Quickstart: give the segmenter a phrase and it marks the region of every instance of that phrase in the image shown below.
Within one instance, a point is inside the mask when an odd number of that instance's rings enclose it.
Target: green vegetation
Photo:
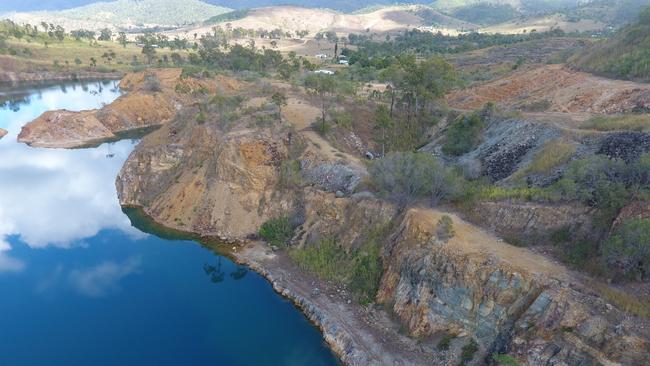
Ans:
[[[496,354],[496,353],[492,355],[494,360],[495,361],[496,361],[499,366],[518,366],[520,365],[515,358],[509,355],[505,354]]]
[[[606,262],[607,266],[616,271],[619,271],[627,277],[643,280],[650,278],[650,219],[633,219],[620,226],[613,235],[603,244],[603,255]]]
[[[447,350],[450,348],[451,342],[455,337],[449,334],[445,334],[439,342],[438,341],[437,348],[438,350],[443,351]]]
[[[609,131],[624,130],[646,132],[650,132],[650,115],[646,114],[624,114],[626,115],[608,116],[596,116],[583,123],[580,127],[584,129],[588,129],[602,131]]]
[[[348,35],[350,44],[358,46],[358,51],[348,50],[344,52],[350,56],[350,64],[360,63],[365,67],[371,66],[380,69],[384,68],[400,55],[409,54],[415,54],[425,57],[437,54],[455,54],[500,45],[507,45],[550,37],[561,37],[567,35],[558,28],[548,32],[534,32],[523,34],[503,35],[505,34],[470,33],[457,36],[448,36],[441,33],[435,33],[413,29],[400,34],[389,41],[381,42],[373,42],[369,36],[353,34]]]
[[[534,174],[548,174],[555,168],[568,162],[576,151],[576,145],[560,140],[555,140],[545,145],[535,156],[533,160],[527,168],[525,173]]]
[[[250,12],[248,9],[239,9],[241,10],[236,10],[217,15],[212,17],[205,21],[205,24],[215,24],[229,22],[245,18]]]
[[[373,301],[378,290],[383,271],[380,255],[380,251],[384,240],[391,227],[390,225],[370,228],[365,236],[365,240],[358,249],[345,249],[333,238],[323,239],[302,249],[293,249],[288,253],[298,264],[302,268],[311,272],[324,279],[333,280],[345,284],[358,298],[361,303],[368,303]]]
[[[640,11],[639,22],[622,29],[611,39],[597,43],[570,59],[570,63],[586,70],[621,78],[631,79],[650,80],[650,7]]]
[[[622,310],[640,317],[650,318],[650,297],[636,293],[630,293],[599,281],[592,281],[590,284],[592,288],[596,290],[606,301],[613,304]]]
[[[390,153],[385,157],[376,161],[369,167],[370,179],[370,185],[383,196],[405,203],[417,199],[427,199],[434,204],[449,198],[454,192],[456,186],[455,182],[459,179],[456,173],[445,166],[430,154],[422,153],[401,152],[399,153]]]
[[[482,133],[485,127],[484,119],[476,113],[469,115],[461,115],[451,124],[446,134],[446,141],[442,148],[443,152],[448,155],[457,156],[462,155],[472,150],[480,144],[482,137]]]
[[[479,350],[478,345],[474,339],[471,339],[469,343],[462,347],[461,354],[461,359],[459,365],[462,366],[466,365],[469,362],[473,360],[475,353]]]
[[[289,218],[287,217],[281,217],[279,218],[271,219],[265,222],[260,228],[259,233],[260,237],[270,244],[277,247],[283,247],[287,245],[293,236],[294,232],[294,228]]]

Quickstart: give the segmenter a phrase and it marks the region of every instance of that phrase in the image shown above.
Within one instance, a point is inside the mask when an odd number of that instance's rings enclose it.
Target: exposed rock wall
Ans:
[[[597,234],[592,229],[592,223],[594,215],[594,209],[589,207],[566,204],[546,205],[529,202],[506,201],[498,202],[478,202],[472,209],[468,216],[470,220],[496,233],[502,237],[522,242],[526,244],[540,244],[547,243],[555,233],[561,230],[566,231],[575,239],[591,238]]]
[[[642,364],[650,349],[648,330],[637,325],[634,320],[594,295],[565,269],[541,256],[507,245],[453,217],[457,235],[445,244],[435,239],[436,222],[442,214],[429,210],[411,209],[407,214],[385,255],[387,269],[382,281],[378,300],[389,305],[412,335],[424,337],[442,332],[456,336],[474,338],[480,346],[481,354],[474,359],[477,364],[482,364],[481,359],[494,352],[510,354],[526,365],[591,365]]]

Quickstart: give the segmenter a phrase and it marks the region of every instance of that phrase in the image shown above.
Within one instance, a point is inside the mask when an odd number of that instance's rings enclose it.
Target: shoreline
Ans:
[[[423,347],[416,339],[410,338],[400,333],[399,325],[392,320],[387,311],[371,305],[363,306],[353,299],[348,291],[341,285],[321,279],[301,269],[283,252],[273,252],[266,243],[259,241],[251,241],[243,243],[225,241],[212,237],[205,237],[198,234],[166,226],[158,222],[142,207],[127,205],[121,207],[135,228],[164,239],[193,241],[238,264],[246,266],[266,279],[277,294],[290,301],[320,332],[325,343],[343,365],[355,366],[368,365],[397,365],[435,364],[437,354],[429,347]]]
[[[25,88],[44,87],[58,84],[62,82],[87,82],[109,80],[117,80],[122,78],[126,74],[123,72],[104,72],[90,71],[72,72],[74,71],[60,72],[43,71],[41,72],[4,72],[0,73],[0,89],[12,89],[18,87]]]

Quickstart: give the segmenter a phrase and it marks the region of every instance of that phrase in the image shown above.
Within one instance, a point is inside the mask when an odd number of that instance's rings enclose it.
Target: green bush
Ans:
[[[288,217],[282,217],[269,220],[262,225],[259,231],[259,236],[270,244],[275,246],[282,247],[287,245],[293,236],[294,232],[294,228]]]
[[[475,113],[468,116],[460,116],[451,124],[446,134],[446,141],[441,150],[447,155],[458,156],[462,155],[470,151],[480,144],[485,124],[483,120],[478,114]]]
[[[449,241],[450,239],[454,237],[455,233],[453,225],[453,221],[450,216],[444,215],[438,222],[436,228],[436,235],[439,240],[445,242]]]
[[[403,153],[390,153],[385,157],[374,162],[369,169],[371,185],[385,196],[405,202],[415,199],[428,198],[435,204],[450,197],[454,191],[457,182],[460,178],[454,171],[446,167],[433,156],[427,153],[418,153],[407,152]]]
[[[387,226],[371,228],[366,234],[366,240],[359,248],[348,251],[341,247],[334,238],[327,238],[301,249],[290,250],[290,255],[300,267],[322,278],[346,284],[361,303],[368,303],[373,301],[378,290],[383,271],[380,255],[381,244],[391,226]]]
[[[451,341],[455,338],[454,337],[448,334],[445,334],[442,339],[438,342],[437,346],[438,350],[442,351],[447,350],[450,348]]]
[[[495,354],[497,353],[493,354],[493,358],[497,363],[500,366],[519,366],[519,364],[515,358],[509,355],[505,354]]]
[[[478,345],[474,339],[471,339],[469,343],[462,347],[461,354],[461,358],[460,365],[463,366],[465,365],[473,359],[475,354],[478,350]]]
[[[616,231],[612,237],[603,244],[603,255],[607,265],[611,269],[622,272],[625,276],[634,278],[645,279],[650,278],[650,219],[634,219],[625,223],[620,227]]]

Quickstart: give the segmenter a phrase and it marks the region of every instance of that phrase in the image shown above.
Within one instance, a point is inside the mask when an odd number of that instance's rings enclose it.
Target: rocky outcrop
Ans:
[[[140,206],[159,223],[172,228],[229,241],[243,242],[255,235],[262,224],[272,218],[289,215],[301,216],[299,212],[308,195],[285,188],[302,173],[299,168],[307,164],[315,169],[322,165],[334,183],[339,181],[333,177],[345,177],[340,181],[346,184],[360,181],[359,173],[341,163],[340,170],[332,169],[332,162],[318,158],[309,148],[288,163],[291,152],[306,143],[286,126],[250,129],[244,122],[230,129],[224,129],[213,123],[198,124],[191,118],[182,117],[145,137],[126,162],[117,179],[117,187],[120,204],[127,206]],[[316,181],[306,183],[319,186]]]
[[[600,148],[597,153],[608,156],[610,158],[621,159],[628,163],[637,160],[642,154],[650,152],[650,134],[641,132],[621,132],[609,134],[604,138],[602,140]]]
[[[150,130],[168,122],[174,117],[181,106],[192,102],[190,96],[192,91],[197,89],[214,90],[215,86],[209,83],[190,79],[180,79],[180,70],[168,69],[130,74],[120,82],[120,87],[128,92],[101,110],[74,112],[64,110],[50,111],[24,126],[18,137],[18,141],[36,147],[65,148],[83,147],[126,137]],[[182,94],[178,90],[188,91]]]
[[[412,335],[424,337],[442,333],[458,338],[473,339],[478,343],[480,351],[474,358],[475,364],[483,364],[485,357],[493,353],[508,353],[525,365],[593,365],[642,364],[650,349],[647,321],[632,318],[608,304],[581,285],[567,270],[539,255],[507,245],[452,216],[457,235],[446,243],[436,239],[436,224],[442,214],[431,210],[410,209],[385,254],[386,270],[377,299],[389,305]]]
[[[1,139],[8,134],[8,131],[4,130],[5,129],[0,128],[0,139]]]
[[[592,225],[595,209],[575,204],[565,204],[547,205],[530,202],[506,201],[498,202],[478,202],[468,214],[470,220],[494,232],[502,237],[528,245],[545,244],[549,242],[554,234],[564,230],[572,239],[586,239],[598,234],[593,231]]]

